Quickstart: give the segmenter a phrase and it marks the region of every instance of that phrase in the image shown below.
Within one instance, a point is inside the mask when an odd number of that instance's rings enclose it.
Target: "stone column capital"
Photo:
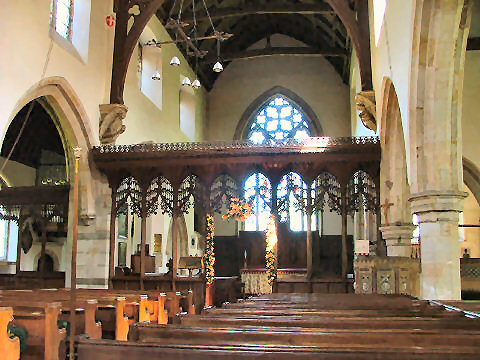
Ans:
[[[387,246],[387,256],[390,257],[394,256],[397,257],[410,257],[411,253],[411,240],[414,228],[416,227],[412,224],[401,224],[397,225],[393,225],[383,226],[379,228],[381,232]]]
[[[413,231],[416,227],[414,225],[410,223],[410,224],[407,223],[405,224],[382,226],[378,229],[382,232],[382,237],[386,240],[391,239],[406,238],[410,239],[412,236]]]
[[[426,191],[413,194],[409,197],[409,201],[411,204],[411,210],[413,214],[421,215],[426,213],[439,212],[451,212],[458,213],[463,211],[463,201],[469,195],[463,191]]]

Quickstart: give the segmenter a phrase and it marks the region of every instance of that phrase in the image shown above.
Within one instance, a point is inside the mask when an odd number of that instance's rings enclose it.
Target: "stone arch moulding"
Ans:
[[[183,214],[177,217],[177,233],[178,255],[179,253],[178,260],[182,256],[188,256],[188,234],[187,225]],[[168,231],[168,236],[166,248],[166,253],[168,252],[171,259],[173,256],[172,249],[173,251],[173,220],[171,217],[170,219]]]
[[[53,261],[54,265],[54,271],[60,271],[61,267],[61,265],[58,257],[56,253],[55,252],[48,249],[45,250],[45,255],[47,255],[51,257]],[[36,269],[36,267],[40,259],[41,253],[41,248],[36,255],[35,255],[33,263],[33,268]]]
[[[408,199],[410,192],[408,181],[406,154],[403,125],[399,103],[394,84],[390,78],[384,76],[382,90],[382,99],[380,111],[380,123],[379,132],[382,151],[382,156],[380,170],[380,187],[381,203],[386,199],[394,203],[391,212],[391,222],[396,223],[411,223],[410,206]]]
[[[276,95],[283,95],[302,111],[307,117],[311,126],[315,136],[322,136],[323,132],[320,121],[313,110],[308,103],[303,100],[302,98],[292,91],[281,86],[276,86],[266,91],[256,98],[246,109],[242,115],[237,125],[234,135],[234,140],[240,140],[242,137],[254,114],[269,100]]]
[[[409,129],[410,146],[409,164],[412,193],[421,193],[427,191],[451,191],[462,192],[462,183],[460,127],[465,54],[473,4],[473,0],[415,0],[414,11],[411,72],[410,80]],[[452,165],[448,177],[439,174],[438,160]],[[427,158],[428,154],[437,153],[437,162]]]
[[[89,149],[98,142],[90,126],[90,122],[87,114],[78,96],[65,78],[61,77],[50,77],[41,80],[30,88],[26,92],[17,102],[11,113],[5,132],[2,135],[2,142],[11,123],[19,111],[26,105],[32,101],[41,98],[45,99],[48,107],[47,111],[53,111],[55,116],[58,121],[59,130],[59,134],[64,145],[67,159],[68,177],[73,180],[74,170],[74,161],[73,148],[78,147],[82,148],[83,152],[79,166],[80,212],[81,216],[95,213],[94,206],[94,197],[92,193],[91,182],[92,169],[96,169],[90,165],[88,155]]]
[[[472,193],[479,204],[480,204],[480,169],[471,161],[464,157],[463,158],[463,177],[465,185],[469,188]]]

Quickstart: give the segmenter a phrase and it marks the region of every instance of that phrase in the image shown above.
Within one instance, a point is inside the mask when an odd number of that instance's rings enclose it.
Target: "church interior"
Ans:
[[[476,359],[480,350],[480,75],[480,2],[471,0],[38,0],[5,2],[0,63],[0,347],[6,359],[133,359],[148,355],[165,359],[315,359]]]

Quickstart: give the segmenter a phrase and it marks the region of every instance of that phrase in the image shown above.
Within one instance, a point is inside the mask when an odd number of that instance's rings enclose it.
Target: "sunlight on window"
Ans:
[[[72,37],[72,31],[73,9],[73,0],[52,0],[51,20],[51,24],[57,33],[64,38],[70,40]]]
[[[260,173],[255,173],[248,177],[245,182],[244,189],[244,196],[245,200],[253,205],[252,214],[245,222],[245,231],[263,231],[266,229],[271,211],[271,198],[272,190],[270,182],[267,177]]]
[[[378,46],[379,41],[383,26],[384,22],[386,7],[387,0],[376,0],[373,2],[374,10],[374,26],[376,45]]]
[[[254,120],[249,128],[249,132],[246,137],[255,144],[260,144],[268,142],[270,140],[280,140],[292,139],[301,143],[310,137],[310,132],[309,125],[304,115],[292,104],[288,100],[278,94],[276,97],[266,103],[258,112],[254,117]]]
[[[309,123],[300,110],[283,96],[277,95],[262,106],[254,116],[246,138],[255,144],[265,144],[272,140],[279,141],[293,139],[297,142],[301,143],[310,138]],[[262,231],[266,229],[271,211],[271,185],[268,179],[259,172],[250,176],[245,182],[244,189],[245,199],[253,205],[253,214],[245,222],[245,231]],[[282,222],[288,221],[291,231],[305,231],[307,226],[307,216],[295,207],[296,199],[292,189],[295,187],[302,188],[306,191],[306,185],[298,174],[291,173],[290,177],[277,187],[277,197],[282,198],[287,205],[283,213],[279,212]],[[316,228],[316,220],[312,217],[312,229]]]

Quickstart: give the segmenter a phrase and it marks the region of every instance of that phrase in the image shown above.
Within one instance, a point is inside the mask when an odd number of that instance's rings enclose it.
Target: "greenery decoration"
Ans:
[[[229,208],[226,214],[222,215],[223,220],[229,220],[233,218],[239,221],[245,221],[251,215],[252,209],[252,205],[244,200],[237,198],[232,198],[230,204]]]
[[[277,273],[275,264],[276,262],[276,258],[275,247],[277,243],[277,238],[275,217],[273,214],[270,219],[265,232],[266,234],[266,262],[267,282],[271,286],[277,277]]]
[[[204,257],[204,261],[206,281],[207,286],[213,285],[215,272],[214,267],[215,262],[214,243],[214,217],[207,213],[206,218],[206,241]]]

